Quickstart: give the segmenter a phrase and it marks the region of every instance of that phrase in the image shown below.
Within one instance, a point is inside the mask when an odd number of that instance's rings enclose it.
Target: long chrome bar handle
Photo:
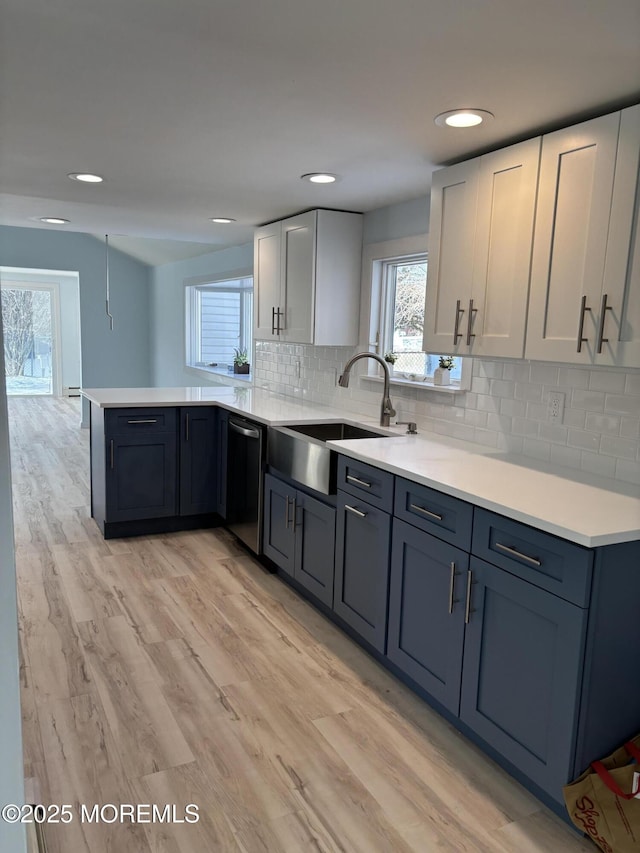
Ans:
[[[272,306],[272,319],[271,334],[274,335],[276,334],[276,310],[275,306]]]
[[[114,441],[115,440],[111,439],[110,444],[110,468],[114,470]]]
[[[442,521],[444,517],[443,515],[430,511],[425,508],[415,504],[411,503],[408,507],[412,510],[420,513],[430,518],[432,518],[438,521]]]
[[[509,554],[525,561],[533,565],[538,567],[542,566],[542,561],[538,558],[529,556],[520,551],[512,546],[505,545],[499,542],[495,542],[495,547]]]
[[[473,338],[475,338],[475,333],[472,333],[472,329],[474,317],[478,310],[473,307],[474,301],[473,299],[470,299],[469,304],[469,311],[467,321],[467,331],[466,342],[467,346],[470,346]]]
[[[456,565],[453,560],[450,564],[450,578],[449,601],[449,605],[448,610],[449,614],[453,614],[453,605],[459,601],[459,599],[454,599],[455,582],[455,578],[458,573],[456,571]]]
[[[457,300],[456,305],[456,312],[455,317],[454,332],[453,336],[454,340],[454,346],[457,346],[458,339],[463,337],[463,333],[458,331],[461,317],[465,310],[460,307],[461,303],[461,300]]]
[[[588,338],[584,337],[584,324],[586,311],[591,312],[591,308],[586,305],[586,295],[582,295],[579,321],[579,325],[577,343],[577,352],[580,353],[582,348],[582,344],[588,342]]]
[[[469,624],[470,618],[470,613],[475,612],[471,607],[471,590],[473,582],[473,578],[472,571],[468,569],[467,576],[466,601],[465,608],[465,624]]]
[[[603,348],[603,344],[609,342],[609,339],[604,337],[604,329],[606,316],[606,312],[612,310],[612,306],[607,305],[608,294],[604,294],[602,298],[601,310],[598,335],[598,340],[597,353],[601,353]]]
[[[289,530],[290,518],[289,507],[291,498],[287,495],[286,497],[285,514],[285,528]]]
[[[365,518],[368,514],[359,510],[349,505],[344,504],[344,509],[361,518]]]
[[[185,438],[188,443],[190,439],[189,435],[190,429],[190,419],[188,411],[186,414],[185,425]]]
[[[276,312],[276,318],[277,316],[276,325],[276,334],[280,335],[284,329],[281,325],[280,320],[281,316],[284,316],[284,312],[280,310],[280,306],[278,306]]]
[[[372,484],[359,478],[352,475],[347,474],[346,479],[347,481],[367,488],[371,488]]]

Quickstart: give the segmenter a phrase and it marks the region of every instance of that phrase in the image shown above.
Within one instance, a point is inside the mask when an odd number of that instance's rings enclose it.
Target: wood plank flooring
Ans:
[[[226,531],[202,531],[104,542],[89,515],[88,432],[80,430],[78,401],[13,398],[9,404],[18,574],[25,773],[32,791],[44,802],[74,805],[74,822],[44,829],[49,853],[369,853],[577,853],[596,849],[566,826],[304,601],[243,551]],[[78,804],[176,804],[179,814],[189,802],[199,806],[198,824],[82,824]]]

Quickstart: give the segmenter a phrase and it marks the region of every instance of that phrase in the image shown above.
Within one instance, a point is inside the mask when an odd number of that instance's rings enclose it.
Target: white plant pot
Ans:
[[[438,367],[434,371],[434,385],[439,386],[446,386],[450,385],[451,381],[450,371],[447,369]]]

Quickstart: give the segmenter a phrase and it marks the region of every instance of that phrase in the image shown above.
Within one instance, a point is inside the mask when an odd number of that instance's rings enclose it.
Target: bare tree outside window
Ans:
[[[51,368],[52,317],[52,306],[51,295],[48,291],[24,288],[7,288],[3,287],[0,292],[4,339],[5,373],[7,379],[19,379],[23,377],[46,379],[48,388],[44,393],[50,393]],[[19,382],[15,389],[19,392],[21,387]],[[41,393],[44,389],[38,388],[36,393]]]

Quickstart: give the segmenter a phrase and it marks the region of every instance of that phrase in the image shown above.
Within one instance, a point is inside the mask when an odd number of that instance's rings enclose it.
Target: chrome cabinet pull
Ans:
[[[602,298],[601,312],[600,317],[598,336],[598,340],[597,353],[601,353],[603,348],[603,344],[609,342],[609,339],[604,337],[604,329],[606,316],[606,312],[612,310],[612,306],[607,305],[608,294],[604,294]]]
[[[272,306],[272,319],[271,334],[274,335],[276,334],[276,310],[275,306]]]
[[[410,504],[410,509],[423,514],[431,518],[433,518],[439,521],[443,520],[444,516],[433,512],[414,504]]]
[[[473,338],[475,338],[475,333],[472,333],[472,329],[474,317],[477,313],[478,309],[473,308],[474,300],[470,298],[469,305],[469,311],[467,321],[467,331],[466,342],[467,346],[470,346]]]
[[[134,420],[128,420],[128,424],[146,424],[157,423],[157,419],[138,419]]]
[[[577,343],[577,352],[580,353],[582,348],[582,344],[588,342],[588,338],[584,337],[584,324],[586,311],[591,312],[591,308],[586,305],[586,295],[582,295],[579,321],[579,325]]]
[[[295,525],[295,516],[296,508],[295,510],[296,501],[295,497],[291,498],[288,496],[286,496],[285,521],[285,525],[286,529],[294,529]],[[293,518],[291,518],[290,509],[290,505],[293,509]]]
[[[367,488],[371,488],[372,484],[356,477],[348,474],[346,477],[347,481],[351,482],[356,484]]]
[[[114,439],[110,440],[110,467],[113,471],[114,468]]]
[[[450,564],[450,578],[449,601],[449,605],[448,610],[449,614],[453,614],[453,605],[459,601],[459,599],[454,599],[455,578],[458,573],[456,571],[456,565],[453,560]]]
[[[279,305],[276,310],[274,308],[276,318],[275,325],[275,334],[279,335],[283,332],[283,327],[281,327],[280,320],[281,316],[285,313],[281,311]]]
[[[470,620],[470,614],[476,611],[471,608],[471,589],[474,582],[473,581],[472,571],[468,569],[467,576],[466,601],[465,608],[465,624],[469,624]]]
[[[189,430],[190,424],[189,417],[189,413],[186,413],[186,422],[185,424],[186,438],[187,443],[189,440]]]
[[[359,517],[364,518],[367,516],[367,513],[359,510],[349,505],[344,505],[345,510],[350,512],[355,515]]]
[[[460,307],[461,301],[457,300],[456,304],[456,308],[454,329],[453,338],[454,342],[454,346],[457,346],[458,339],[463,337],[463,333],[458,331],[461,317],[465,310]]]
[[[512,546],[508,546],[498,542],[495,542],[495,547],[511,555],[526,561],[533,565],[540,567],[542,565],[542,561],[537,558],[528,556],[516,549]]]

